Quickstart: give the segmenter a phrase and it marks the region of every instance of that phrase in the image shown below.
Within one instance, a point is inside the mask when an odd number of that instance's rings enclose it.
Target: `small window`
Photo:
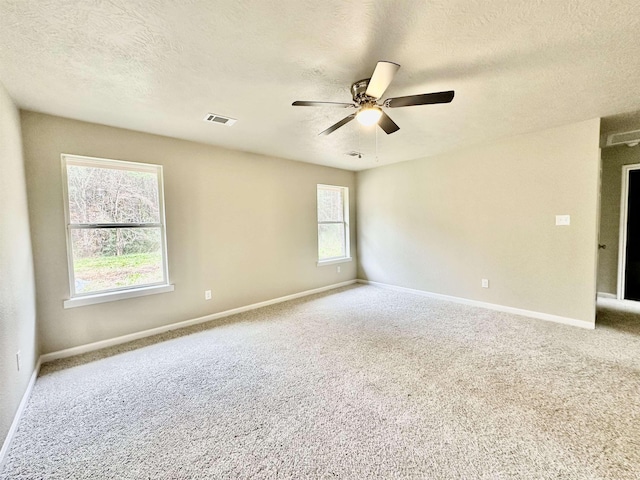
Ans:
[[[324,264],[350,260],[349,221],[349,203],[347,187],[324,185],[318,184],[317,189],[318,244],[318,264]]]
[[[171,290],[152,288],[169,286],[167,265],[162,166],[68,155],[62,155],[65,192],[65,214],[67,226],[67,242],[71,300],[65,302],[65,307],[76,306]],[[98,301],[86,301],[88,297],[98,297]]]

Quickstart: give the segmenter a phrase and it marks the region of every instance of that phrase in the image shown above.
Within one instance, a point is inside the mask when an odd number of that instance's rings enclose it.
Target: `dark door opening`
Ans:
[[[640,300],[640,170],[629,170],[628,184],[627,215],[627,227],[626,250],[624,298],[632,300]]]

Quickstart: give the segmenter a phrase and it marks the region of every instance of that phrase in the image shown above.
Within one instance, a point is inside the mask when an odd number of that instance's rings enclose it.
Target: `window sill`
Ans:
[[[339,258],[324,260],[318,261],[317,264],[318,267],[321,266],[337,264],[342,263],[351,262],[353,258],[349,257],[341,257],[343,258]]]
[[[163,293],[174,291],[174,285],[171,284],[167,285],[160,285],[145,287],[129,290],[104,293],[84,296],[80,296],[64,301],[63,305],[65,309],[95,304],[115,301],[130,298]]]

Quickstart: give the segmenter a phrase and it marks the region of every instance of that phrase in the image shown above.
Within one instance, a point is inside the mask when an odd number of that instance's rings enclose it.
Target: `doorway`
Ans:
[[[621,299],[640,301],[640,164],[622,166],[622,185],[620,231],[618,280],[617,297]]]

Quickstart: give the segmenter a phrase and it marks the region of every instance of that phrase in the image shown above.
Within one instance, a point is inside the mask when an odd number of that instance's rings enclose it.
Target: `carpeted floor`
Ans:
[[[502,478],[625,479],[640,478],[640,315],[601,308],[595,332],[367,286],[354,286],[253,311],[218,321],[43,366],[0,479],[344,478],[408,478],[453,479]]]

